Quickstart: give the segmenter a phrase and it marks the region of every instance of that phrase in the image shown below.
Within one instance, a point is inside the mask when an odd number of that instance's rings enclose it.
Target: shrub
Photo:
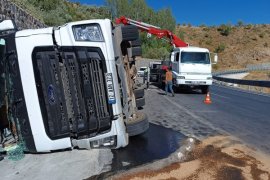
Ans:
[[[203,31],[209,31],[211,29],[208,27],[203,27]]]
[[[207,45],[211,45],[212,43],[212,39],[210,39],[206,41],[205,44]]]
[[[170,54],[165,47],[160,47],[162,48],[148,48],[145,52],[144,50],[143,57],[144,57],[152,59],[162,59],[162,60],[166,59],[169,55]]]
[[[201,24],[201,25],[198,26],[204,28],[207,26],[205,24]]]
[[[225,44],[221,43],[223,44],[219,44],[217,48],[216,48],[214,52],[216,53],[220,53],[224,51],[226,47]]]
[[[260,38],[264,38],[264,33],[260,33],[259,36]]]
[[[220,31],[220,34],[224,36],[228,36],[230,33],[232,29],[231,25],[227,25],[223,24],[219,27],[218,26],[218,31]]]
[[[239,27],[242,27],[244,24],[245,23],[241,20],[240,19],[237,23],[238,28]]]
[[[180,39],[184,41],[185,37],[185,32],[180,30],[179,30],[177,34],[177,35]]]
[[[245,29],[250,29],[254,26],[251,24],[247,24],[245,27]]]

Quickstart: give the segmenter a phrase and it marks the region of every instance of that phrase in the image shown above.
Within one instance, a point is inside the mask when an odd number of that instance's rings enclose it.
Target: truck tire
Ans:
[[[139,39],[139,32],[137,27],[133,25],[129,25],[125,26],[121,26],[122,32],[122,40],[125,41],[133,41]]]
[[[139,89],[134,89],[134,91],[133,91],[136,99],[144,97],[144,89],[142,88],[137,88]]]
[[[129,42],[130,43],[130,47],[134,47],[141,46],[141,40],[139,39],[134,40]]]
[[[129,58],[130,57],[141,56],[142,54],[142,48],[140,47],[132,47],[127,49],[128,51]]]
[[[140,98],[136,99],[136,107],[139,108],[145,105],[145,98]]]
[[[144,133],[149,128],[149,124],[148,119],[146,115],[147,114],[145,114],[141,112],[137,112],[137,118],[135,120],[131,121],[130,120],[127,124],[126,122],[127,132],[129,135],[130,136],[134,136]]]
[[[208,85],[206,86],[201,86],[201,90],[202,94],[207,94],[209,90],[209,86]]]

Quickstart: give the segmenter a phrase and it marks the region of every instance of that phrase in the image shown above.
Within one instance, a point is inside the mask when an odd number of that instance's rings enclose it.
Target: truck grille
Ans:
[[[37,89],[44,123],[48,136],[52,139],[56,139],[70,136],[71,133],[78,137],[78,138],[87,136],[88,137],[107,130],[111,128],[112,108],[108,103],[108,96],[105,87],[106,87],[104,74],[106,73],[106,67],[105,60],[100,49],[83,47],[74,48],[66,47],[62,48],[61,57],[59,57],[52,47],[39,47],[34,50],[33,57],[33,64]]]

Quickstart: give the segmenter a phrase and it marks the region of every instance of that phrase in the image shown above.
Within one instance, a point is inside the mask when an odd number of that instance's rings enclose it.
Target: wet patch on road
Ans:
[[[129,144],[127,147],[115,150],[112,150],[113,156],[114,156],[113,161],[111,165],[112,168],[110,172],[106,172],[101,174],[94,177],[88,179],[103,179],[110,176],[115,174],[120,171],[128,170],[135,167],[153,162],[167,157],[178,149],[180,148],[181,142],[187,138],[184,135],[171,129],[160,126],[154,124],[150,124],[150,126],[147,132],[141,135],[132,137],[131,136]]]

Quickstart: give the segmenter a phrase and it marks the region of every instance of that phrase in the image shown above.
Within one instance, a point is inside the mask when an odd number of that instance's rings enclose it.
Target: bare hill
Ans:
[[[219,60],[218,65],[214,66],[216,70],[229,69],[244,68],[246,65],[251,64],[270,63],[270,25],[248,25],[236,26],[222,25],[218,27],[203,27],[181,26],[177,26],[176,30],[176,34],[190,44],[190,45],[209,48],[208,49],[213,52],[218,52],[219,56]]]

